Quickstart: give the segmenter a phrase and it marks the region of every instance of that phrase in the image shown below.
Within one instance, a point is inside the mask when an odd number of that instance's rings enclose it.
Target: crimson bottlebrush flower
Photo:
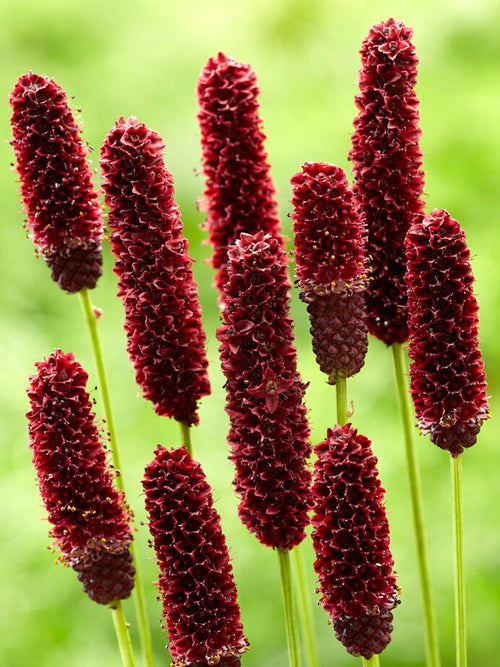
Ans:
[[[38,372],[30,378],[28,393],[30,408],[26,414],[29,425],[29,440],[40,491],[51,525],[50,535],[62,552],[60,559],[76,571],[85,591],[91,599],[102,604],[129,597],[134,585],[134,569],[129,548],[132,537],[130,526],[131,512],[124,500],[123,493],[117,490],[113,483],[115,475],[111,470],[92,408],[92,402],[86,388],[88,375],[72,354],[56,350],[48,359],[36,364]]]
[[[305,388],[296,369],[296,351],[293,345],[292,321],[289,316],[289,292],[291,288],[287,271],[286,253],[282,251],[278,240],[261,232],[254,235],[242,234],[239,239],[228,251],[228,279],[224,293],[226,306],[223,312],[223,323],[218,330],[222,369],[226,379],[226,411],[230,418],[229,442],[231,447],[231,458],[236,467],[235,488],[240,497],[239,516],[248,529],[265,545],[284,549],[291,548],[303,539],[308,520],[307,512],[311,503],[310,486],[311,476],[306,466],[306,459],[310,454],[309,431],[303,399]]]
[[[213,247],[212,265],[217,271],[215,279],[216,285],[221,293],[220,302],[223,303],[222,293],[227,278],[226,267],[228,246],[236,240],[241,232],[253,234],[261,230],[281,239],[275,191],[270,175],[270,168],[264,148],[265,136],[261,128],[262,122],[259,116],[258,90],[256,74],[249,66],[219,52],[217,58],[211,57],[200,74],[197,90],[203,159],[203,170],[206,177],[205,202],[208,211],[207,224],[209,240]]]
[[[100,162],[104,176],[103,186],[106,202],[110,208],[108,219],[111,247],[116,259],[114,270],[119,277],[119,295],[123,297],[128,352],[136,372],[136,378],[145,398],[152,401],[157,414],[172,417],[187,425],[198,424],[197,403],[201,397],[210,393],[205,350],[205,334],[202,327],[198,290],[192,271],[193,260],[188,256],[188,242],[183,236],[181,214],[174,200],[173,177],[163,164],[164,145],[160,136],[132,117],[126,121],[122,117],[109,133],[102,147]]]
[[[410,228],[406,241],[408,267],[406,278],[408,294],[410,337],[409,354],[412,360],[410,368],[411,389],[418,425],[422,432],[430,435],[431,441],[457,457],[465,448],[473,445],[482,423],[489,416],[484,369],[478,342],[478,305],[473,293],[473,278],[470,265],[470,253],[467,247],[464,233],[457,222],[444,210],[435,210]]]
[[[78,126],[68,105],[65,92],[54,80],[30,72],[19,78],[9,98],[13,111],[11,122],[13,133],[12,143],[21,184],[21,193],[27,216],[27,228],[50,269],[52,278],[61,288],[69,293],[77,292],[84,287],[93,289],[102,272],[102,251],[103,225],[100,212]]]
[[[359,113],[354,122],[355,129],[352,138],[352,149],[349,154],[355,179],[353,189],[354,196],[367,228],[367,253],[371,261],[371,273],[366,294],[369,332],[387,344],[404,343],[408,337],[407,314],[407,298],[404,280],[405,268],[404,241],[407,230],[417,217],[422,216],[424,204],[422,200],[424,178],[419,140],[420,135],[418,107],[419,101],[414,91],[418,61],[412,40],[413,30],[402,23],[390,19],[373,26],[360,51],[362,67],[359,78],[360,93],[355,98]]]
[[[163,601],[163,608],[174,667],[201,667],[205,665],[218,665],[222,667],[239,667],[241,655],[248,647],[240,620],[240,611],[227,546],[220,525],[220,518],[214,507],[211,490],[200,464],[192,460],[184,446],[170,451],[159,445],[155,451],[155,458],[146,468],[143,483],[146,509],[149,516],[149,526],[160,570],[159,585]]]
[[[377,460],[371,451],[371,442],[348,424],[328,430],[327,439],[315,447],[316,459],[313,484],[314,512],[311,522],[313,527],[312,537],[316,560],[313,567],[318,575],[322,606],[330,615],[337,637],[351,654],[369,659],[383,650],[390,641],[392,629],[392,610],[399,602],[390,549],[389,528],[383,503],[384,491],[381,487],[376,466]]]
[[[366,260],[364,246],[364,228],[353,205],[352,196],[344,172],[338,167],[325,163],[306,163],[300,172],[292,178],[294,234],[297,283],[301,291],[300,298],[306,303],[310,318],[313,347],[317,361],[322,371],[326,373],[330,384],[335,384],[337,376],[348,377],[358,372],[363,365],[367,349],[367,328],[364,301],[364,289],[366,281]]]

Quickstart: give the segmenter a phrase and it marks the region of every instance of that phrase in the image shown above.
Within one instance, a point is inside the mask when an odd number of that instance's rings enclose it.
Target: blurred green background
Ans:
[[[495,0],[422,0],[413,3],[337,0],[167,1],[46,0],[42,2],[3,0],[0,7],[0,133],[1,261],[0,503],[3,519],[0,525],[0,607],[3,611],[0,646],[0,665],[34,667],[120,665],[110,613],[84,596],[73,572],[53,563],[54,557],[46,547],[48,526],[35,483],[27,441],[25,388],[34,363],[58,347],[73,352],[90,373],[90,388],[96,384],[93,361],[78,297],[65,295],[50,281],[48,269],[25,237],[16,175],[12,170],[8,96],[18,76],[29,70],[54,77],[81,110],[84,137],[95,150],[90,156],[96,168],[100,144],[119,115],[134,115],[161,134],[166,143],[166,164],[173,173],[200,292],[207,335],[213,393],[200,406],[201,425],[193,433],[194,453],[206,469],[230,548],[250,650],[242,660],[246,667],[286,667],[287,659],[276,555],[248,535],[237,518],[226,440],[227,423],[215,335],[218,316],[205,232],[199,230],[203,218],[194,205],[203,191],[195,87],[202,65],[220,50],[250,64],[257,72],[261,93],[261,112],[285,232],[290,234],[290,178],[306,160],[330,161],[347,169],[361,42],[372,24],[392,16],[412,27],[420,62],[418,83],[428,209],[445,207],[463,225],[471,250],[481,315],[480,332],[494,418],[484,425],[477,445],[464,456],[465,535],[470,665],[498,664],[500,612],[500,539],[498,517],[499,453],[496,419],[500,366],[499,327],[500,293],[498,276],[500,58],[500,6]],[[384,666],[424,665],[423,626],[408,489],[390,352],[372,339],[364,370],[348,384],[357,428],[372,439],[386,496],[394,556],[403,602],[396,610],[393,637],[381,661]],[[109,248],[105,247],[105,272],[91,298],[104,312],[99,326],[108,367],[129,502],[134,507],[158,665],[170,664],[158,622],[162,610],[152,583],[158,574],[147,540],[140,480],[156,444],[179,445],[178,425],[155,416],[151,406],[139,396],[125,348],[122,306],[118,299]],[[453,576],[449,457],[423,437],[418,438],[430,563],[444,666],[454,664]],[[333,423],[334,394],[313,362],[306,312],[294,292],[292,304],[301,373],[310,384],[307,395],[313,443],[320,441]],[[322,666],[357,664],[337,641],[323,610],[313,604]],[[317,599],[309,539],[305,545],[312,600]],[[138,643],[133,603],[125,602],[133,642]]]

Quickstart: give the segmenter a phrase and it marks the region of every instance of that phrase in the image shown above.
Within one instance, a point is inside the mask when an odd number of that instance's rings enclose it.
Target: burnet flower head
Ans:
[[[102,251],[103,225],[96,193],[92,184],[90,170],[86,160],[87,152],[82,143],[78,126],[68,105],[65,92],[54,80],[30,72],[20,77],[9,97],[13,112],[11,119],[13,138],[12,142],[20,181],[22,199],[27,218],[26,226],[35,244],[51,270],[51,278],[66,292],[73,293],[85,288],[94,288],[102,272]]]
[[[102,437],[92,409],[93,405],[86,388],[88,375],[72,354],[57,350],[45,360],[36,364],[37,373],[31,377],[28,392],[30,407],[26,414],[29,427],[29,444],[32,450],[38,485],[51,525],[50,535],[61,552],[60,560],[76,571],[86,593],[96,602],[106,604],[129,596],[134,585],[134,570],[129,546],[132,539],[130,524],[132,514],[125,502],[123,493],[116,488],[113,481],[116,473],[110,468]]]
[[[108,224],[111,230],[110,239],[112,251],[116,259],[114,270],[119,278],[119,293],[124,303],[127,350],[135,368],[137,381],[145,398],[152,401],[157,414],[172,417],[183,424],[190,425],[199,423],[197,408],[199,399],[210,393],[205,348],[206,337],[202,327],[198,290],[192,271],[193,260],[188,256],[188,241],[184,238],[181,215],[174,198],[174,179],[163,163],[164,144],[160,136],[132,116],[127,120],[121,118],[109,133],[101,149],[100,162],[103,174],[103,188],[109,209]]]
[[[407,260],[408,264],[406,278],[408,296],[410,336],[409,355],[412,360],[410,367],[411,389],[418,425],[422,432],[428,434],[432,442],[456,456],[475,443],[481,425],[489,415],[484,367],[479,347],[478,330],[478,306],[473,291],[473,277],[470,264],[470,253],[461,226],[444,210],[434,209],[431,214],[410,228],[406,241]]]
[[[384,492],[378,477],[377,460],[372,453],[370,441],[348,424],[328,430],[327,439],[315,447],[316,459],[313,483],[314,513],[311,520],[313,545],[316,556],[314,567],[318,577],[321,606],[329,613],[337,637],[351,654],[369,659],[383,650],[391,640],[393,611],[399,600],[390,547],[389,527],[383,502]]]
[[[236,667],[240,665],[240,657],[248,648],[240,618],[240,611],[226,541],[221,529],[220,518],[214,506],[210,487],[201,466],[191,458],[184,447],[170,450],[158,445],[153,461],[146,467],[143,484],[151,534],[160,572],[158,583],[163,603],[163,610],[174,667],[200,667],[212,665],[223,667]]]
[[[203,205],[208,212],[206,224],[213,249],[212,264],[217,271],[215,281],[220,294],[219,302],[223,305],[222,293],[227,277],[227,249],[239,236],[241,232],[253,234],[259,231],[270,234],[281,241],[280,228],[274,187],[270,174],[270,167],[264,147],[265,138],[259,113],[257,76],[249,65],[241,63],[220,52],[216,57],[211,57],[203,68],[198,81],[199,120],[203,158],[203,171],[206,178],[206,186]]]
[[[415,92],[418,59],[412,40],[413,30],[392,18],[372,26],[361,48],[361,68],[359,76],[359,93],[355,99],[359,112],[355,120],[349,157],[352,162],[354,177],[353,193],[367,230],[367,253],[370,258],[370,277],[366,296],[369,332],[387,344],[404,343],[408,337],[406,288],[404,283],[405,267],[404,241],[407,230],[417,217],[422,216],[424,203],[422,199],[424,178],[419,140],[421,133],[419,126],[418,99]]]
[[[294,236],[297,284],[300,290],[300,298],[306,303],[310,318],[313,349],[321,370],[326,373],[330,384],[335,384],[337,377],[349,377],[358,372],[363,365],[367,349],[367,330],[364,295],[366,280],[365,231],[352,200],[352,195],[344,173],[339,167],[325,163],[306,163],[291,180],[293,191],[292,203],[294,207],[292,215]]]
[[[226,410],[230,419],[229,441],[231,448],[231,458],[236,468],[235,489],[240,498],[239,516],[248,529],[264,545],[287,550],[301,542],[305,535],[311,501],[310,488],[311,475],[305,462],[311,451],[305,405],[303,401],[305,387],[297,370],[292,324],[289,314],[289,294],[291,287],[288,277],[286,255],[278,241],[270,235],[260,232],[253,235],[243,234],[228,250],[228,278],[224,292],[225,308],[223,312],[223,322],[218,331],[222,369],[226,379]]]

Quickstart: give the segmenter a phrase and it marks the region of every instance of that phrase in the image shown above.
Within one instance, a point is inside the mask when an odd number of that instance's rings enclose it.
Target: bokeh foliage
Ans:
[[[284,228],[290,238],[290,178],[306,160],[330,161],[350,171],[346,156],[350,142],[361,43],[371,24],[392,16],[412,26],[420,64],[418,81],[428,209],[445,208],[462,223],[471,249],[481,318],[480,331],[493,417],[483,428],[477,445],[464,456],[466,563],[470,665],[494,664],[500,649],[497,629],[500,623],[498,488],[497,391],[500,380],[498,244],[500,137],[498,126],[500,59],[500,4],[495,0],[402,3],[335,0],[256,0],[245,2],[185,0],[175,3],[148,0],[24,1],[4,0],[0,6],[0,136],[10,139],[8,95],[19,75],[29,70],[55,78],[81,110],[84,137],[95,150],[90,156],[97,167],[99,146],[118,116],[135,115],[165,138],[167,166],[172,172],[198,279],[208,341],[213,394],[201,403],[201,424],[193,434],[194,453],[207,471],[230,547],[250,650],[243,660],[246,666],[273,667],[287,664],[276,555],[248,535],[237,519],[225,438],[227,427],[215,336],[218,314],[207,245],[195,201],[203,192],[195,91],[197,77],[207,58],[220,50],[254,67],[261,87],[261,109]],[[0,501],[2,509],[0,606],[3,612],[0,664],[26,667],[120,665],[110,614],[84,597],[72,571],[53,565],[54,555],[45,549],[48,525],[38,495],[27,442],[25,388],[34,363],[57,347],[75,353],[96,383],[91,352],[77,297],[60,293],[23,231],[16,174],[8,168],[14,157],[8,143],[0,143],[2,222],[0,226],[1,298]],[[424,665],[421,611],[406,474],[390,354],[380,342],[372,340],[364,370],[348,384],[357,429],[372,439],[387,500],[394,556],[402,590],[402,603],[396,611],[393,639],[383,656],[384,666]],[[109,248],[105,246],[105,273],[92,299],[103,311],[100,328],[108,366],[129,501],[136,511],[139,544],[159,665],[170,663],[157,621],[161,611],[152,582],[157,569],[148,546],[140,479],[157,443],[175,447],[179,441],[178,425],[155,416],[151,406],[139,397],[125,350],[122,307],[118,299]],[[450,486],[448,456],[422,436],[418,440],[431,567],[444,666],[454,663]],[[293,309],[301,374],[310,383],[307,395],[314,444],[323,438],[334,417],[334,394],[316,367],[310,345],[306,312],[294,292]],[[314,607],[322,664],[356,664],[335,639],[322,609]],[[133,641],[137,639],[132,603],[126,603]],[[314,574],[309,567],[311,592],[314,599]],[[308,543],[304,551],[310,563],[313,555]]]

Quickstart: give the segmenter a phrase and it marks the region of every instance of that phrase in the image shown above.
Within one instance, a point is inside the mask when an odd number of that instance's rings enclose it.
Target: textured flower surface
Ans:
[[[390,550],[389,527],[383,503],[384,491],[381,487],[376,466],[377,460],[372,454],[370,441],[348,425],[328,429],[327,440],[315,446],[316,459],[313,486],[314,507],[312,540],[316,556],[314,567],[318,577],[322,606],[330,615],[337,637],[351,654],[369,659],[372,655],[380,653],[389,642],[392,629],[392,610],[398,603],[398,591],[393,571],[393,561]]]
[[[359,112],[355,120],[350,154],[355,178],[353,192],[368,232],[367,252],[371,260],[371,273],[367,291],[368,331],[388,345],[405,342],[408,337],[407,312],[407,298],[404,280],[405,269],[404,238],[411,224],[424,213],[422,197],[424,182],[421,151],[418,144],[421,133],[419,128],[418,99],[414,90],[416,81],[418,60],[411,40],[414,30],[390,18],[372,27],[361,48],[360,92],[355,99]]]
[[[222,368],[226,379],[226,410],[230,418],[229,442],[231,447],[231,457],[236,469],[235,488],[240,497],[239,514],[243,523],[264,545],[284,549],[291,548],[304,538],[311,503],[310,486],[311,476],[306,466],[306,459],[310,454],[309,431],[303,399],[305,388],[296,369],[296,352],[293,342],[292,322],[289,316],[289,292],[291,288],[288,277],[286,255],[275,238],[260,232],[254,235],[243,234],[229,250],[228,280],[224,294],[226,306],[223,312],[223,323],[218,330]]]
[[[365,231],[354,205],[346,177],[342,169],[328,163],[306,163],[300,172],[292,178],[294,233],[297,283],[301,291],[301,299],[308,304],[307,309],[310,317],[313,348],[321,370],[326,373],[330,384],[335,384],[338,375],[348,377],[358,372],[363,365],[367,349],[367,330],[364,290],[366,282]]]
[[[280,239],[280,227],[274,188],[270,175],[270,168],[264,148],[265,136],[261,128],[262,123],[259,116],[258,89],[256,75],[249,66],[219,52],[217,57],[211,57],[201,72],[197,88],[203,159],[203,170],[206,178],[205,203],[208,211],[207,224],[210,242],[213,247],[212,265],[217,271],[215,281],[221,293],[227,279],[226,270],[228,246],[237,239],[241,232],[255,233],[261,230]]]
[[[102,272],[102,251],[103,225],[96,193],[91,182],[91,173],[86,161],[86,154],[77,125],[68,104],[65,92],[54,80],[31,73],[20,76],[9,98],[13,112],[11,119],[13,135],[12,144],[17,163],[17,170],[20,177],[22,199],[27,216],[27,227],[51,271],[53,280],[68,293],[78,292],[82,287],[93,288]]]
[[[210,393],[205,350],[205,334],[202,327],[197,285],[194,281],[187,240],[183,236],[181,214],[175,201],[173,179],[163,162],[164,145],[160,136],[132,117],[125,121],[122,117],[109,133],[102,147],[100,161],[104,177],[103,186],[108,206],[111,248],[116,259],[114,271],[119,277],[119,295],[123,298],[128,351],[136,372],[136,378],[145,398],[152,401],[157,414],[172,417],[186,425],[198,424],[197,403],[201,397]]]
[[[62,553],[61,560],[76,571],[85,591],[91,599],[103,604],[128,597],[134,585],[134,570],[129,547],[132,537],[130,526],[131,514],[122,494],[113,484],[114,474],[110,468],[93,412],[91,399],[86,390],[88,375],[72,354],[64,354],[57,349],[48,359],[36,364],[38,372],[30,378],[28,393],[30,408],[27,412],[29,427],[29,443],[32,450],[39,488],[52,527],[50,533]]]
[[[463,232],[458,223],[444,210],[434,209],[431,214],[410,228],[406,242],[408,268],[406,277],[410,318],[410,337],[409,354],[412,360],[410,367],[411,391],[419,427],[423,433],[429,434],[432,442],[456,456],[475,443],[481,424],[489,416],[484,369],[478,342],[478,305],[473,293],[473,277],[470,265],[470,255]]]
[[[184,447],[170,450],[158,445],[153,461],[146,467],[143,483],[146,507],[149,517],[149,526],[160,570],[159,584],[174,667],[201,667],[212,665],[223,667],[235,667],[240,665],[240,656],[248,647],[244,635],[228,551],[220,523],[220,518],[213,505],[211,490],[200,464],[191,459]]]

